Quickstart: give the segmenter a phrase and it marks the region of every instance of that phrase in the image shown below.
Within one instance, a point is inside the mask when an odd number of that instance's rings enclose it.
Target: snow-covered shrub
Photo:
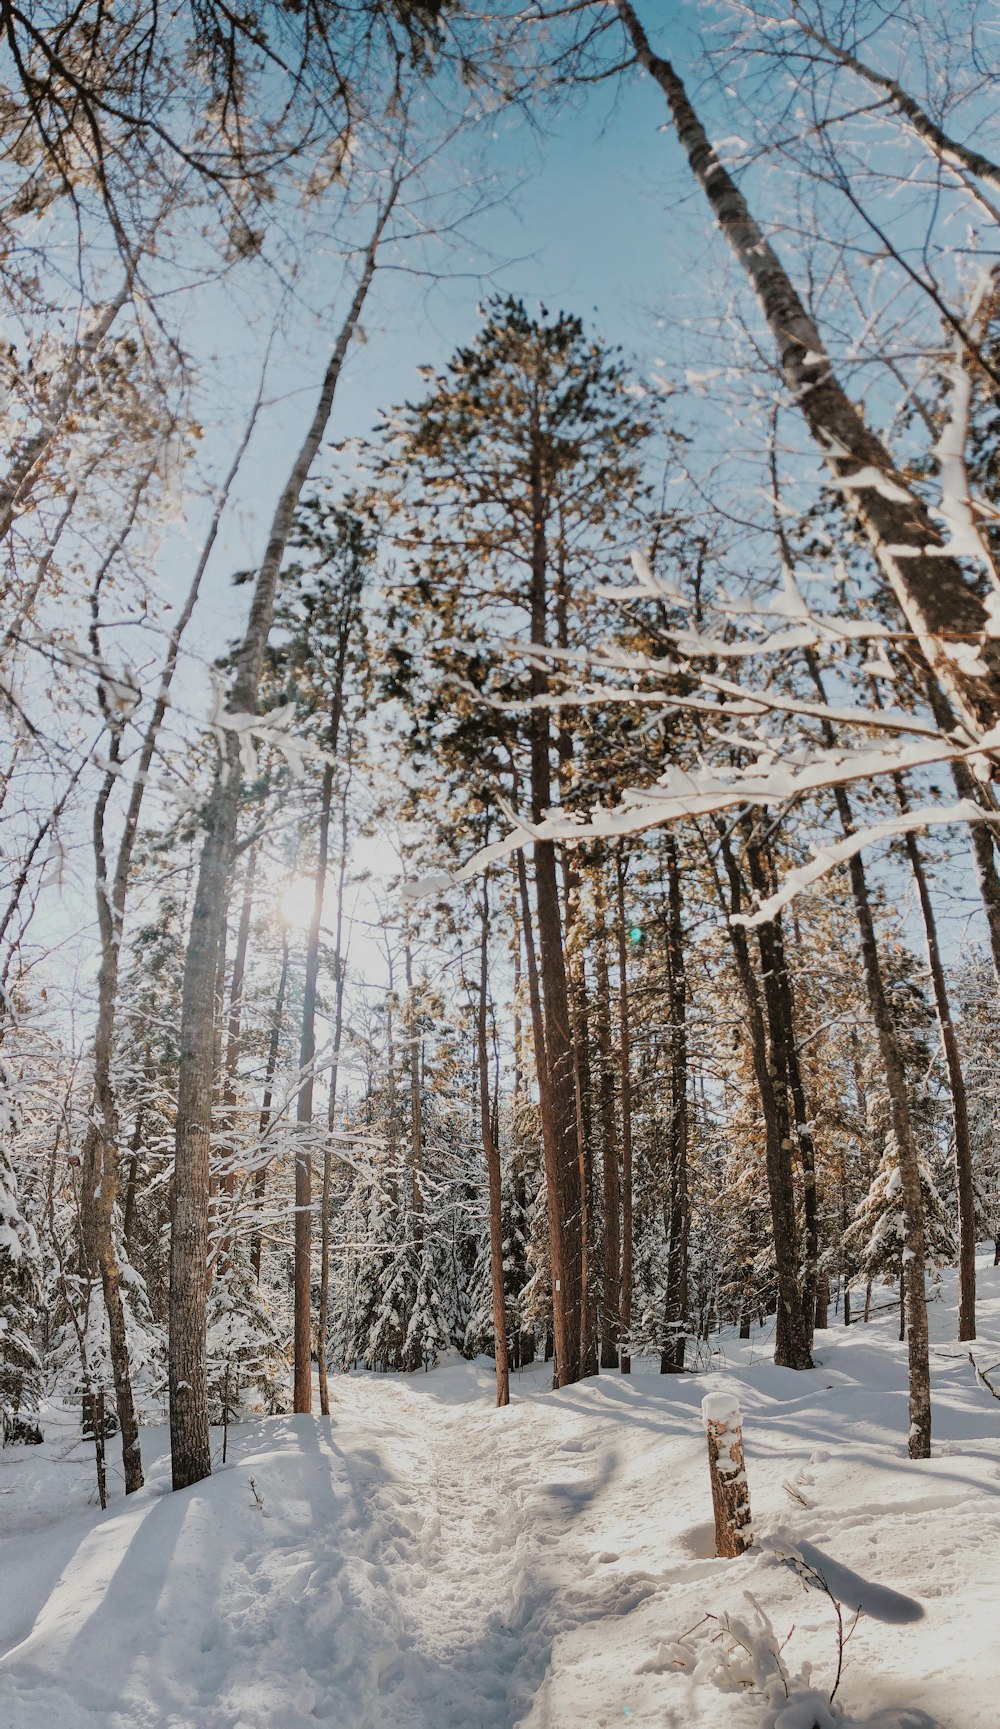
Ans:
[[[207,1368],[210,1423],[234,1421],[252,1410],[272,1415],[288,1409],[289,1348],[287,1338],[283,1342],[266,1299],[255,1279],[245,1249],[237,1246],[225,1265],[215,1271],[208,1298]]]
[[[0,1062],[0,1445],[16,1435],[19,1425],[34,1422],[41,1393],[42,1363],[31,1335],[39,1307],[41,1260],[37,1235],[21,1208],[17,1179],[7,1148],[19,1121],[15,1091],[4,1065]]]

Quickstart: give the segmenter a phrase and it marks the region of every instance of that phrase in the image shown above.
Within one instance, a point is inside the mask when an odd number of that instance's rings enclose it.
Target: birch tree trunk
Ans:
[[[941,531],[925,505],[909,490],[889,454],[840,385],[818,331],[781,262],[752,215],[744,197],[717,156],[673,66],[653,51],[631,0],[613,0],[640,63],[662,90],[680,143],[722,233],[744,269],[777,346],[782,373],[850,513],[872,548],[876,562],[902,613],[927,668],[946,695],[972,740],[993,729],[1000,718],[1000,640],[986,635],[987,612],[957,561],[943,552]]]
[[[797,28],[834,60],[874,88],[883,91],[896,111],[903,116],[939,163],[953,168],[957,166],[989,185],[994,192],[1000,194],[1000,166],[984,154],[964,144],[946,132],[897,80],[887,75],[836,43],[824,33],[810,24],[803,14],[799,0],[792,0],[791,13]]]
[[[108,806],[117,780],[122,729],[112,730],[111,768],[104,778],[94,811],[93,840],[97,877],[97,905],[101,955],[98,977],[98,1007],[94,1056],[94,1100],[84,1149],[81,1188],[81,1222],[86,1258],[102,1273],[123,1454],[123,1467],[126,1495],[143,1485],[140,1443],[130,1378],[120,1273],[112,1235],[113,1214],[118,1191],[118,1114],[111,1073],[117,1006],[118,977],[130,873],[145,792],[169,700],[182,640],[192,616],[228,497],[251,435],[260,404],[259,390],[241,442],[219,493],[185,601],[171,631],[153,707],[144,733],[111,877],[105,831]],[[114,309],[119,310],[126,297],[124,289]],[[113,323],[110,308],[103,329]]]
[[[172,1193],[169,1318],[169,1398],[173,1488],[182,1489],[211,1474],[207,1392],[205,1270],[208,1246],[209,1159],[212,1100],[212,1026],[215,971],[224,933],[227,881],[233,854],[242,787],[238,736],[227,731],[205,816],[205,830],[185,965],[182,999],[174,1186]],[[277,581],[301,493],[327,427],[340,374],[375,272],[377,251],[400,187],[396,180],[376,220],[354,296],[328,364],[311,423],[280,495],[254,590],[248,623],[237,655],[227,714],[236,718],[254,713]]]

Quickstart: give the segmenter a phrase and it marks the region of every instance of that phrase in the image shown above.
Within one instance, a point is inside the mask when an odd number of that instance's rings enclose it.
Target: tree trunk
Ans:
[[[613,1368],[618,1366],[621,1334],[621,1216],[620,1147],[616,1115],[611,1033],[610,982],[607,949],[607,933],[602,883],[596,937],[596,989],[597,1001],[596,1034],[599,1059],[598,1098],[601,1133],[604,1226],[603,1235],[603,1297],[601,1309],[601,1338],[600,1367]]]
[[[410,1200],[412,1213],[414,1242],[419,1252],[423,1243],[423,1195],[421,1178],[423,1157],[422,1097],[421,1066],[422,1032],[413,973],[412,952],[408,932],[404,944],[404,962],[407,993],[406,1011],[410,1118]]]
[[[916,835],[911,831],[904,835],[907,854],[916,884],[924,925],[929,964],[952,1104],[959,1228],[959,1318],[958,1339],[964,1341],[976,1338],[976,1249],[975,1200],[967,1098],[959,1048],[951,1013],[935,918],[923,861]],[[905,813],[911,808],[902,777],[895,776],[895,783],[900,810]]]
[[[95,1032],[93,1101],[82,1154],[80,1201],[81,1240],[87,1278],[100,1276],[108,1325],[109,1347],[122,1446],[124,1483],[126,1495],[142,1487],[144,1482],[138,1426],[131,1383],[120,1267],[114,1244],[114,1214],[118,1191],[119,1119],[112,1077],[113,1046],[121,930],[118,908],[124,904],[125,879],[108,882],[104,825],[108,801],[115,782],[115,772],[107,772],[96,802],[93,821],[93,838],[97,880],[97,903],[101,950],[98,978],[98,1008]],[[113,736],[111,755],[113,765],[119,760],[120,731]]]
[[[631,1340],[633,1277],[632,1107],[631,1080],[631,1038],[627,964],[627,944],[624,891],[626,867],[623,849],[619,847],[616,853],[616,893],[619,988],[619,1047],[622,1144],[622,1245],[621,1268],[621,1373],[628,1374],[631,1370]]]
[[[668,873],[668,923],[667,946],[670,1035],[671,1114],[669,1139],[670,1151],[670,1199],[668,1213],[668,1238],[666,1316],[668,1342],[661,1355],[661,1373],[680,1373],[684,1371],[688,1301],[688,1253],[690,1212],[688,1186],[688,1118],[687,999],[680,867],[674,835],[668,830],[664,836]]]
[[[766,943],[762,942],[761,957],[772,1049],[776,1054],[778,1083],[790,1100],[802,1179],[803,1225],[802,1313],[810,1345],[815,1317],[818,1276],[818,1201],[816,1183],[815,1152],[798,1049],[794,1000],[785,947],[783,922],[780,912],[760,933],[769,932]],[[774,864],[753,823],[747,823],[747,856],[751,885],[763,897],[774,891]]]
[[[487,1033],[489,898],[488,874],[484,874],[482,885],[479,994],[477,1014],[477,1062],[482,1141],[488,1176],[490,1216],[490,1256],[497,1398],[497,1407],[509,1405],[509,1373],[503,1255],[502,1203],[500,1156],[491,1121]]]
[[[929,1348],[925,1285],[925,1244],[918,1154],[910,1114],[904,1065],[890,1002],[884,984],[864,868],[859,853],[847,861],[859,932],[864,974],[870,1011],[877,1030],[880,1055],[890,1102],[890,1115],[898,1149],[905,1229],[905,1264],[901,1278],[901,1299],[909,1309],[909,1345],[908,1366],[910,1423],[907,1449],[911,1458],[930,1457],[931,1423]],[[834,787],[835,802],[845,836],[855,832],[849,796],[842,786]],[[815,688],[825,704],[825,688],[815,653],[807,649],[806,659]],[[831,724],[825,721],[823,730],[826,743],[831,746],[836,742]],[[866,1321],[870,1298],[866,1300]]]
[[[741,192],[716,154],[680,80],[670,63],[654,53],[630,0],[614,0],[638,60],[662,90],[681,145],[719,227],[747,275],[776,344],[784,379],[859,529],[868,540],[926,666],[975,739],[995,726],[1000,715],[1000,642],[987,635],[987,612],[956,560],[942,552],[942,533],[926,505],[910,491],[888,453],[839,384],[817,329],[776,254],[755,221]],[[971,652],[960,658],[956,646],[964,641]]]
[[[555,1352],[554,1385],[558,1387],[577,1382],[583,1370],[583,1274],[582,1199],[573,1041],[557,878],[556,848],[549,840],[534,845],[534,871],[541,1006],[544,1019],[544,1063],[539,1065],[539,1088],[548,1094],[549,1135],[544,1138],[549,1215]],[[531,603],[531,640],[541,647],[547,642],[547,556],[544,496],[538,430],[533,427],[530,452],[532,524]],[[531,804],[533,819],[540,823],[552,804],[551,730],[548,711],[542,705],[532,709],[530,738]],[[543,665],[533,663],[529,674],[532,698],[544,697],[548,690],[548,675]]]
[[[348,829],[348,798],[350,783],[350,763],[344,783],[341,808],[341,849],[338,869],[334,959],[335,971],[335,997],[333,1039],[333,1054],[330,1073],[327,1120],[327,1140],[324,1153],[321,1212],[321,1272],[317,1337],[318,1372],[321,1414],[330,1415],[327,1369],[327,1349],[330,1272],[330,1211],[332,1180],[333,1137],[334,1133],[343,1025],[346,976],[346,956],[342,954],[344,900],[346,876]]]
[[[227,728],[205,817],[205,833],[186,957],[182,1002],[170,1262],[169,1335],[169,1396],[173,1488],[185,1488],[211,1473],[207,1404],[205,1274],[207,1255],[210,1138],[213,1077],[211,1071],[214,975],[225,929],[226,882],[232,859],[242,789],[238,735]],[[279,499],[255,588],[226,714],[234,719],[254,713],[278,577],[301,494],[327,426],[340,373],[374,274],[377,249],[400,187],[395,183],[376,221],[356,291],[329,362],[312,421]]]
[[[274,1077],[276,1072],[280,1043],[282,1019],[289,967],[289,945],[286,931],[282,943],[282,961],[271,1024],[265,1072],[261,1113],[258,1128],[258,1140],[260,1163],[254,1177],[254,1205],[256,1214],[262,1209],[266,1191],[266,1164],[263,1154],[271,1121]],[[262,1234],[259,1224],[255,1228],[251,1241],[251,1266],[254,1277],[259,1283],[261,1266]]]
[[[812,1367],[809,1340],[813,1316],[805,1317],[798,1277],[797,1229],[791,1163],[791,1138],[786,1092],[778,1083],[782,1051],[780,1041],[769,1046],[764,1011],[744,926],[732,923],[730,915],[740,912],[743,902],[742,883],[726,830],[719,826],[720,848],[731,890],[728,904],[716,873],[717,890],[727,921],[727,928],[746,1010],[753,1066],[761,1107],[765,1137],[765,1161],[778,1291],[774,1363],[799,1370]],[[767,938],[761,945],[761,958],[765,968],[765,987],[773,991],[773,963]]]
[[[171,632],[152,710],[145,728],[112,875],[109,871],[105,828],[108,806],[119,772],[122,726],[111,724],[110,766],[95,802],[93,833],[101,955],[98,979],[98,1011],[94,1058],[94,1104],[84,1149],[81,1191],[81,1221],[87,1258],[100,1269],[109,1321],[109,1336],[121,1434],[126,1494],[143,1485],[141,1452],[130,1379],[119,1269],[112,1241],[113,1212],[118,1190],[118,1113],[111,1075],[119,968],[129,878],[145,792],[176,669],[180,645],[196,605],[202,581],[216,539],[222,513],[253,428],[261,399],[258,394],[234,461],[217,496],[212,518],[185,600]],[[95,589],[92,634],[95,664],[100,665]],[[101,691],[102,710],[111,719],[106,699]],[[18,494],[10,495],[11,510]]]
[[[227,1020],[223,1101],[224,1164],[220,1184],[221,1195],[225,1198],[218,1209],[221,1216],[235,1193],[235,1132],[236,1080],[240,1052],[243,1000],[256,868],[256,847],[251,847],[248,857],[230,988],[229,1012]],[[220,1220],[222,1231],[218,1252],[219,1273],[225,1272],[229,1264],[232,1244],[231,1218],[223,1216]]]
[[[293,1411],[304,1415],[312,1410],[312,1310],[311,1305],[312,1221],[312,1126],[316,1051],[315,1028],[318,993],[320,935],[327,874],[334,771],[332,762],[325,762],[321,790],[317,859],[313,887],[313,902],[307,940],[299,1061],[299,1081],[296,1106],[297,1136],[295,1163],[294,1303],[294,1346]]]
[[[593,1089],[590,1054],[590,1032],[580,907],[580,876],[569,849],[562,849],[566,917],[567,972],[574,1060],[574,1084],[581,1199],[581,1375],[586,1376],[598,1373],[598,1333],[596,1305],[592,1296],[595,1279],[597,1243],[594,1184],[593,1136]],[[565,732],[560,728],[560,754]]]
[[[877,89],[884,91],[897,111],[902,114],[939,162],[950,167],[959,166],[970,174],[985,181],[995,192],[1000,193],[1000,167],[990,158],[955,139],[938,124],[895,79],[879,71],[833,41],[804,18],[799,4],[793,3],[791,10],[795,25],[804,35],[851,72]]]
[[[750,1503],[744,1456],[740,1407],[725,1393],[708,1394],[702,1401],[703,1420],[706,1432],[716,1540],[716,1555],[721,1558],[737,1558],[749,1548],[753,1540]]]

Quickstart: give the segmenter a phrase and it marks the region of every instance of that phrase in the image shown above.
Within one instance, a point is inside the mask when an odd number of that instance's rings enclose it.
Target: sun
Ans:
[[[313,912],[315,886],[313,880],[305,877],[292,879],[286,885],[279,896],[279,915],[282,923],[290,928],[304,931],[309,928]]]

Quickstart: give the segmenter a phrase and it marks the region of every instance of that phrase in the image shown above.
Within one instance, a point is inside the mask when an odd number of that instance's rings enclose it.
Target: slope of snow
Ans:
[[[0,1727],[12,1729],[313,1729],[317,1723],[372,1729],[571,1729],[628,1723],[666,1729],[808,1729],[842,1722],[880,1729],[995,1729],[1000,1719],[1000,1409],[956,1344],[952,1284],[933,1305],[935,1457],[919,1465],[906,1460],[905,1365],[892,1314],[817,1337],[818,1368],[804,1375],[774,1368],[764,1339],[718,1341],[712,1372],[669,1379],[640,1363],[630,1380],[611,1374],[553,1394],[543,1365],[515,1379],[512,1407],[494,1411],[492,1366],[451,1361],[425,1377],[337,1377],[333,1418],[272,1418],[231,1431],[229,1464],[191,1491],[170,1494],[164,1430],[143,1431],[148,1487],[103,1515],[87,1506],[93,1472],[86,1450],[50,1424],[45,1447],[0,1452]],[[759,1546],[737,1562],[714,1559],[701,1398],[714,1390],[734,1394],[743,1409],[748,1476]],[[826,1705],[837,1669],[836,1616],[830,1600],[783,1560],[790,1546],[826,1577],[850,1617],[861,1606],[833,1713]],[[980,1258],[980,1364],[1000,1361],[1000,1274]],[[788,1680],[761,1664],[761,1614],[772,1622]],[[724,1660],[733,1643],[714,1619],[739,1616],[751,1653]]]

